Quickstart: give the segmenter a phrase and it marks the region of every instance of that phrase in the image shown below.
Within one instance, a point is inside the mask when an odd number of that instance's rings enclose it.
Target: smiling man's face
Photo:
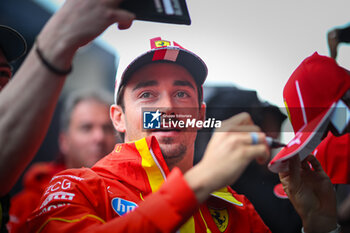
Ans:
[[[197,86],[191,74],[184,68],[176,64],[166,63],[155,63],[144,66],[133,74],[125,87],[124,96],[124,112],[122,112],[119,122],[117,122],[117,130],[125,133],[125,142],[134,141],[152,135],[156,137],[162,151],[164,157],[169,167],[183,160],[193,161],[193,148],[197,132],[194,130],[181,130],[177,129],[157,130],[147,130],[143,129],[142,120],[143,115],[141,111],[145,108],[157,109],[162,108],[167,109],[167,113],[177,113],[178,109],[196,109],[194,117],[203,119],[205,106],[198,103],[198,95]],[[113,115],[113,108],[112,111],[112,118],[115,122]]]

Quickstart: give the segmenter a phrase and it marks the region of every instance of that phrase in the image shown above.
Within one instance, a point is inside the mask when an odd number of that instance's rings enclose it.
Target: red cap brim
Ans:
[[[270,162],[268,165],[269,170],[276,173],[288,171],[288,160],[298,154],[301,161],[305,159],[320,143],[328,127],[329,123],[329,117],[334,109],[335,103],[333,103],[332,106],[319,115],[299,131],[298,131],[293,139],[289,142],[287,146],[282,149]]]

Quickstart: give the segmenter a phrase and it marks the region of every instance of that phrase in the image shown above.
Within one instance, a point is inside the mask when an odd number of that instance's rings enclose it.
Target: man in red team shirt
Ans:
[[[179,230],[183,232],[269,232],[249,201],[226,186],[234,182],[251,160],[256,159],[262,163],[268,160],[269,153],[264,134],[258,133],[254,141],[250,133],[259,131],[246,113],[223,122],[224,132],[216,132],[209,143],[203,159],[197,166],[192,166],[195,130],[186,128],[154,129],[148,130],[142,129],[143,108],[166,108],[165,114],[177,113],[178,109],[190,109],[192,116],[204,120],[205,112],[205,105],[202,101],[202,86],[207,74],[206,66],[198,56],[175,43],[156,38],[150,41],[152,49],[134,60],[124,72],[116,87],[116,105],[111,106],[111,117],[116,130],[124,134],[125,144],[117,144],[111,153],[91,168],[73,169],[64,171],[53,177],[42,198],[38,207],[29,219],[28,228],[30,232],[74,232],[78,231],[99,232],[172,232]],[[293,196],[296,209],[303,219],[303,225],[306,232],[328,232],[336,228],[335,199],[330,181],[317,162],[310,157],[309,161],[315,169],[313,179],[304,180],[300,179],[300,171],[306,166],[295,159],[290,162],[290,172],[282,174],[288,186],[289,194]],[[67,1],[59,13],[61,19],[87,5],[74,4],[75,10],[68,7],[73,1]],[[152,112],[154,119],[159,117],[160,111]],[[90,4],[99,4],[95,0]]]
[[[115,144],[120,141],[116,140],[114,129],[109,117],[109,107],[113,102],[113,95],[107,91],[96,89],[76,90],[69,95],[65,100],[61,113],[60,124],[60,131],[58,144],[60,149],[60,153],[55,161],[34,163],[24,175],[23,182],[23,189],[11,198],[10,215],[10,221],[7,227],[10,232],[24,232],[21,228],[31,213],[35,210],[48,183],[55,174],[66,169],[73,168],[90,167],[113,149]]]

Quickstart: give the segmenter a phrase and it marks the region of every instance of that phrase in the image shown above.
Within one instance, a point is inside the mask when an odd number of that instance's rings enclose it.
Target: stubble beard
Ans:
[[[173,168],[175,166],[181,161],[182,161],[187,151],[187,146],[182,143],[181,143],[175,147],[176,146],[172,146],[172,148],[169,148],[173,142],[173,138],[163,138],[159,140],[160,147],[163,157],[167,164],[169,168]]]

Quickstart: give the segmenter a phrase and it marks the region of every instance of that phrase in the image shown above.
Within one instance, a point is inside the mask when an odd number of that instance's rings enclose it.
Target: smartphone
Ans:
[[[120,8],[125,9],[131,12],[135,13],[137,21],[138,20],[157,22],[164,23],[179,24],[190,25],[191,21],[188,10],[185,0],[125,0],[120,4]]]

